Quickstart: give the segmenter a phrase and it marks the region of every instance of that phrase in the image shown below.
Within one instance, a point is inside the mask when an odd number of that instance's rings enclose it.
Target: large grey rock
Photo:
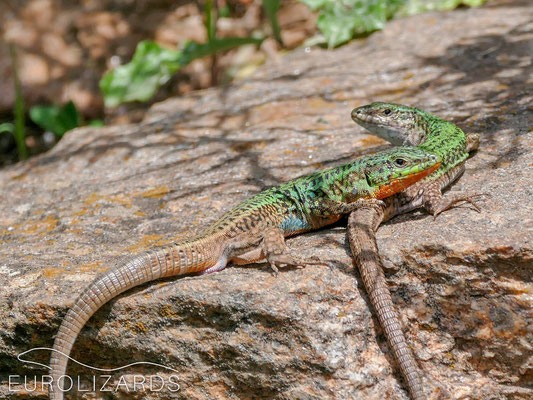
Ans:
[[[533,4],[528,1],[495,1],[482,8],[424,15],[393,21],[383,31],[334,51],[301,49],[261,69],[252,79],[157,104],[142,124],[71,131],[50,153],[0,171],[0,217],[0,397],[12,399],[46,398],[43,388],[9,392],[8,375],[37,377],[48,372],[43,368],[16,360],[19,353],[35,347],[51,345],[62,316],[90,280],[125,256],[188,237],[260,189],[386,146],[350,121],[353,106],[379,99],[421,106],[482,135],[480,150],[468,161],[466,175],[450,190],[490,194],[480,214],[465,208],[452,209],[435,219],[419,212],[396,218],[378,230],[379,245],[388,270],[386,274],[409,339],[431,386],[447,388],[453,399],[527,399],[533,397],[533,253],[532,249],[533,117]],[[315,267],[272,275],[266,266],[232,267],[212,275],[172,279],[139,287],[105,305],[86,326],[75,346],[73,358],[94,366],[115,367],[137,361],[157,362],[179,370],[179,392],[127,392],[123,384],[115,392],[92,395],[79,393],[71,398],[235,399],[240,398],[313,399],[408,399],[402,381],[351,261],[343,223],[335,227],[289,239],[290,248],[302,254],[335,261],[336,268]],[[135,375],[168,377],[170,372],[154,366],[128,368],[114,376],[115,389],[122,375],[131,383]],[[47,364],[49,352],[37,351],[24,357]],[[70,375],[94,373],[70,363]]]

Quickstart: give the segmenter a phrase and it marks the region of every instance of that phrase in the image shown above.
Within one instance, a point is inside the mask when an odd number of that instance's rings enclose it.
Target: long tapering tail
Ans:
[[[349,216],[348,227],[350,247],[355,258],[364,284],[372,305],[375,309],[380,323],[384,331],[391,349],[399,365],[400,370],[406,381],[412,400],[425,400],[426,398],[422,379],[422,375],[412,350],[409,346],[404,336],[399,318],[386,282],[376,241],[375,232],[382,221],[384,214],[370,208],[359,208]]]
[[[206,270],[214,267],[223,268],[225,260],[222,256],[222,246],[209,241],[209,246],[206,239],[198,239],[190,242],[177,243],[168,247],[146,252],[119,264],[96,278],[82,293],[77,299],[64,318],[55,339],[52,353],[50,362],[52,381],[50,396],[50,400],[63,400],[63,390],[65,378],[60,379],[66,372],[68,358],[60,353],[69,355],[79,333],[87,321],[100,307],[113,298],[129,289],[144,283],[161,278]]]

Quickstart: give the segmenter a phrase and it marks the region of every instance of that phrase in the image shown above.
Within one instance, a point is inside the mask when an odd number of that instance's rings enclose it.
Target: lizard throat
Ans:
[[[440,162],[430,168],[419,172],[408,175],[402,178],[394,179],[390,182],[388,184],[379,186],[379,187],[375,194],[375,198],[381,200],[388,197],[393,195],[401,191],[416,182],[428,176],[435,171],[440,167]]]

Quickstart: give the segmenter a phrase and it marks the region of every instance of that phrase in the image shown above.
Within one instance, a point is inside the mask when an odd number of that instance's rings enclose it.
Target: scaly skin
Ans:
[[[325,263],[314,260],[304,260],[286,253],[284,237],[318,228],[335,222],[342,216],[367,203],[381,203],[380,199],[390,196],[434,172],[440,164],[437,156],[415,147],[400,147],[357,159],[350,163],[294,180],[264,191],[234,208],[200,234],[190,240],[176,243],[165,248],[146,252],[120,264],[98,277],[80,295],[66,315],[60,327],[54,343],[54,349],[69,355],[77,336],[88,319],[105,303],[122,292],[146,282],[165,277],[181,275],[193,272],[208,273],[223,269],[228,262],[244,264],[266,259],[274,269],[282,264],[300,266]],[[53,382],[51,400],[63,400],[63,392],[56,386],[59,378],[65,374],[68,359],[54,350],[50,360]]]
[[[415,146],[437,155],[441,160],[441,165],[439,169],[425,179],[389,199],[384,210],[384,220],[388,220],[394,216],[421,207],[425,208],[429,213],[435,216],[461,201],[469,202],[478,212],[479,209],[473,200],[477,195],[455,197],[448,199],[444,199],[441,191],[458,178],[464,171],[464,162],[468,157],[470,151],[477,149],[479,142],[479,137],[476,133],[467,135],[456,125],[441,118],[416,108],[390,103],[375,102],[355,109],[351,113],[354,121],[376,135],[397,145],[404,144]]]
[[[414,355],[403,334],[402,327],[386,282],[376,241],[375,232],[382,219],[382,208],[361,207],[353,211],[348,218],[348,237],[352,253],[360,272],[365,287],[369,296],[370,301],[375,310],[388,342],[394,356],[397,361],[410,393],[413,400],[421,400],[426,399],[421,375]]]
[[[426,399],[422,378],[415,358],[403,334],[400,322],[385,280],[375,238],[375,232],[381,223],[398,214],[422,207],[435,216],[460,201],[468,201],[479,211],[473,200],[474,196],[458,196],[447,199],[443,198],[441,191],[463,173],[465,161],[471,151],[477,149],[480,138],[475,134],[465,135],[463,131],[455,125],[436,116],[415,108],[389,103],[373,103],[353,110],[351,115],[353,120],[373,133],[397,145],[404,144],[414,145],[439,155],[442,162],[440,168],[428,177],[407,188],[403,191],[385,200],[385,206],[359,208],[350,215],[348,222],[348,232],[351,249],[357,263],[372,304],[376,311],[390,346],[406,382],[413,400],[421,400]]]

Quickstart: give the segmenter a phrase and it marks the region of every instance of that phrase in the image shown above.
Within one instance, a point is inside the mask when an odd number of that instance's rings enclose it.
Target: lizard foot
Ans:
[[[283,235],[283,231],[278,228],[272,228],[264,232],[263,237],[263,253],[275,274],[277,275],[279,271],[277,267],[292,266],[302,268],[311,265],[328,265],[328,262],[320,261],[318,258],[314,257],[307,259],[302,258],[289,254]]]
[[[320,260],[316,257],[312,257],[308,259],[299,258],[286,253],[281,254],[270,254],[268,257],[268,262],[276,275],[279,273],[279,269],[284,267],[291,266],[295,267],[299,269],[312,265],[320,265],[331,266],[329,262]]]
[[[476,212],[481,213],[481,207],[477,204],[475,200],[481,197],[485,196],[490,197],[490,195],[486,193],[480,193],[464,196],[454,196],[450,198],[445,199],[443,198],[436,207],[432,210],[431,214],[433,215],[434,219],[442,212],[452,208],[458,203],[463,202],[469,203]]]

